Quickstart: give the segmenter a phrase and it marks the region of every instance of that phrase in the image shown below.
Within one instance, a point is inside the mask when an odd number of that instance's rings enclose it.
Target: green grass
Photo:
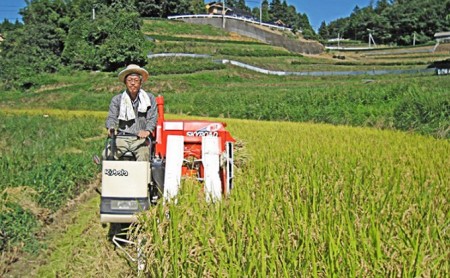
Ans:
[[[2,119],[0,130],[2,136],[0,147],[0,170],[2,177],[0,184],[0,217],[1,221],[0,230],[2,236],[1,249],[7,250],[15,245],[24,243],[26,250],[36,250],[35,233],[38,227],[47,221],[51,213],[57,210],[70,199],[79,194],[85,189],[85,185],[93,180],[98,172],[98,168],[92,163],[92,154],[100,154],[102,147],[102,138],[97,137],[102,133],[102,125],[96,117],[77,116],[69,117],[63,115],[57,116],[50,114],[36,112],[27,115],[22,112],[11,112],[0,112]]]
[[[180,21],[166,20],[156,19],[146,20],[144,20],[144,24],[142,28],[143,32],[149,35],[156,34],[163,34],[166,36],[187,35],[186,34],[193,36],[197,35],[200,36],[206,36],[219,37],[228,36],[229,33],[222,30],[214,27],[210,25],[203,25],[191,24]]]
[[[280,47],[274,47],[269,45],[259,44],[238,44],[239,46],[229,44],[231,43],[225,43],[219,42],[211,43],[186,41],[178,42],[168,41],[170,42],[158,42],[153,50],[154,53],[190,53],[214,55],[215,58],[224,57],[273,57],[284,56],[297,57],[301,56],[300,54],[292,53]]]
[[[153,75],[143,88],[152,91],[155,95],[164,94],[167,112],[203,116],[240,118],[265,120],[308,121],[359,126],[369,126],[381,128],[397,128],[445,138],[449,137],[449,93],[450,79],[431,75],[405,75],[326,77],[267,76],[238,68],[228,67],[214,63],[208,59],[178,58],[166,58],[162,60],[150,61],[149,70]],[[8,92],[0,94],[0,106],[20,107],[27,106],[74,110],[90,110],[107,111],[110,99],[125,88],[113,74],[78,72],[71,75],[55,75],[43,76],[47,84],[26,92]],[[181,74],[161,74],[168,71],[179,71]],[[191,74],[182,74],[191,69],[198,71]],[[405,104],[409,101],[414,104]]]
[[[225,65],[214,61],[208,58],[199,58],[177,57],[168,57],[166,58],[155,58],[150,60],[147,69],[151,75],[178,74],[182,74],[193,73],[201,71],[212,70],[218,70],[225,69]]]

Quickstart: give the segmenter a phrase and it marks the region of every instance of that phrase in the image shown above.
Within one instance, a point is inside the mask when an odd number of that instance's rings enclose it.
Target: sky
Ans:
[[[287,0],[287,5],[294,5],[298,13],[306,13],[313,28],[317,31],[322,21],[326,21],[327,23],[338,18],[346,17],[350,15],[356,5],[360,7],[365,7],[370,4],[370,0]],[[2,23],[5,18],[13,22],[17,19],[22,20],[18,13],[20,8],[23,8],[26,4],[24,0],[0,0],[0,19]],[[246,0],[246,5],[252,7],[259,6],[260,0]],[[270,4],[271,0],[269,0]]]
[[[326,21],[327,25],[331,21],[340,18],[349,16],[357,4],[360,8],[368,6],[371,1],[369,0],[286,0],[288,5],[295,5],[297,13],[306,13],[309,19],[311,26],[317,31],[322,21]],[[258,6],[260,0],[246,0],[247,6]],[[270,4],[271,1],[272,0],[268,0]],[[283,0],[280,1],[283,3]]]

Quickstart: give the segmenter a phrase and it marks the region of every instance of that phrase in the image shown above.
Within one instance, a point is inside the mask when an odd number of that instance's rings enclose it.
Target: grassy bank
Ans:
[[[288,77],[268,76],[233,67],[227,67],[219,70],[206,70],[189,74],[164,74],[152,76],[144,88],[165,97],[166,109],[167,113],[217,117],[312,122],[395,129],[433,135],[439,138],[449,138],[450,116],[449,92],[450,78],[431,75],[403,75],[336,77]],[[43,85],[25,92],[4,92],[0,94],[0,107],[17,107],[50,108],[70,110],[90,110],[107,111],[110,99],[123,90],[123,85],[117,81],[115,74],[77,72],[70,75],[41,75]],[[189,63],[189,59],[181,63],[178,57],[153,64],[149,68],[155,71],[188,71],[190,66],[201,69],[205,64]],[[173,67],[171,62],[180,63],[186,67]]]

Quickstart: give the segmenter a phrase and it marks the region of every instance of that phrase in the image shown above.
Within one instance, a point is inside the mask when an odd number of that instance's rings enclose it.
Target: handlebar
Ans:
[[[108,149],[106,145],[106,156],[108,160],[115,160],[115,156],[117,151],[116,138],[116,133],[115,129],[111,128],[113,129],[109,129],[109,133],[108,136],[111,140],[110,141],[110,145],[111,151],[112,152],[108,153]],[[107,143],[108,145],[108,142]]]

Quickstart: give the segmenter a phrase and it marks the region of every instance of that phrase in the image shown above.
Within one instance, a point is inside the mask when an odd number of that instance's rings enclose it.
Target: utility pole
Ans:
[[[225,9],[226,11],[225,4],[225,0],[222,0],[223,5],[222,6],[222,28],[225,29]]]
[[[371,32],[374,30],[368,29],[367,30],[369,33],[369,41],[368,39],[369,44],[369,48],[371,48],[371,44],[372,42],[375,47],[376,45],[376,44],[374,40]]]
[[[338,49],[340,49],[340,34],[338,31],[338,39],[337,37],[338,41]]]
[[[262,0],[260,0],[260,25],[262,25]]]
[[[414,32],[413,35],[413,46],[417,45],[416,44],[416,32]]]

